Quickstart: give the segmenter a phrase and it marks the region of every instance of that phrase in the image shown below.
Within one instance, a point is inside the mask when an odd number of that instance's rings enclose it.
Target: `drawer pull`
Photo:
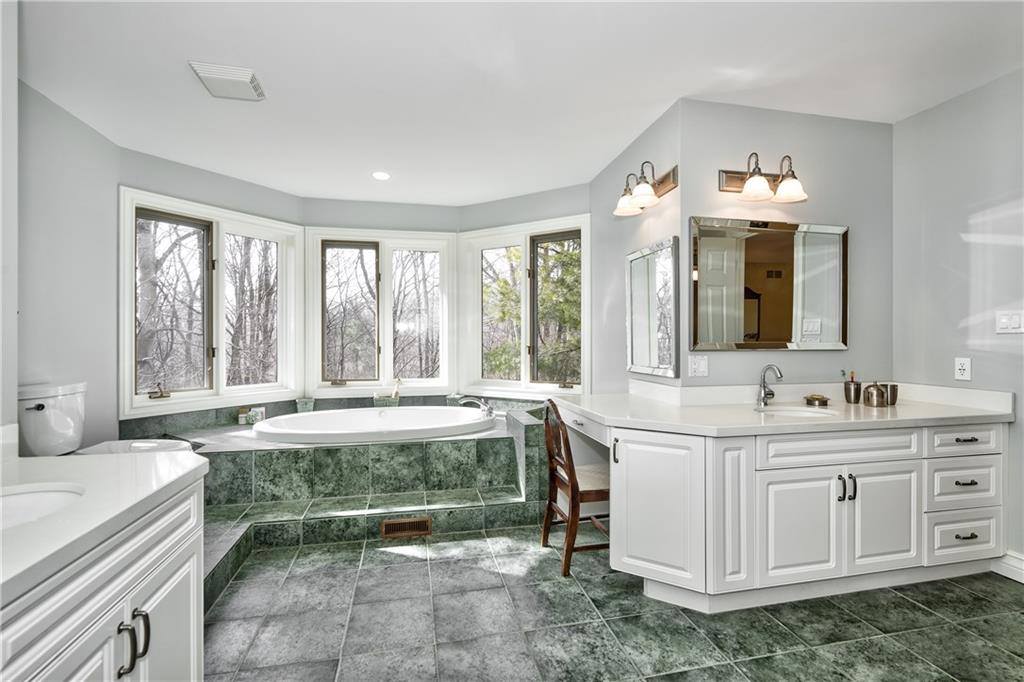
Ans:
[[[122,623],[118,626],[117,633],[122,633],[127,632],[129,637],[129,646],[130,656],[128,665],[120,667],[117,674],[118,679],[130,673],[135,669],[138,658],[138,644],[136,631],[133,625]]]
[[[143,609],[135,608],[132,613],[133,620],[141,617],[145,631],[142,647],[138,654],[139,658],[145,657],[148,653],[151,639],[151,625],[149,613]]]
[[[586,424],[582,421],[577,419],[573,419],[572,422],[575,426],[582,427]]]
[[[959,534],[954,535],[955,539],[963,541],[973,540],[978,538],[977,532],[971,532],[969,535],[963,536]]]
[[[853,483],[853,488],[851,493],[848,498],[849,502],[855,500],[857,495],[857,481],[854,474],[850,473],[852,474],[848,474],[848,479]]]
[[[967,487],[974,486],[978,485],[978,481],[974,479],[969,480],[971,481],[964,482],[959,480],[955,481],[955,486],[960,487]]]
[[[614,463],[620,463],[617,455],[617,447],[619,442],[619,438],[615,438],[612,443],[611,452]]]
[[[837,501],[842,502],[846,500],[847,486],[844,476],[841,474],[837,476],[838,480],[842,482],[842,493],[838,496]]]
[[[965,438],[957,437],[955,439],[955,443],[960,444],[967,444],[976,443],[980,440],[975,436]]]

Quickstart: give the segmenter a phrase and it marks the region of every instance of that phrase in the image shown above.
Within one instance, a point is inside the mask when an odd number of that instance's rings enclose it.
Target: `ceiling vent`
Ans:
[[[218,98],[223,98],[253,101],[263,100],[265,96],[261,85],[251,69],[191,61],[189,61],[190,66],[211,95]]]

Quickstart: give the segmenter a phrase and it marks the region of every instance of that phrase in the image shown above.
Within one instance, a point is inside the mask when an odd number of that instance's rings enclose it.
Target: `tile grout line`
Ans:
[[[434,589],[432,580],[431,561],[429,543],[425,541],[427,573],[428,581],[427,585],[429,595],[431,614],[430,618],[432,635],[432,641],[431,650],[434,660],[434,669],[435,667],[434,679],[439,681],[439,669],[437,651],[438,644],[437,635],[437,631],[436,610],[434,600]]]
[[[335,675],[335,682],[340,682],[342,671],[344,644],[345,645],[347,638],[354,604],[354,600],[359,581],[363,568],[363,562],[366,552],[366,540],[364,535],[361,551],[359,563],[356,569],[356,579],[353,585],[349,603],[348,612],[345,621],[345,628],[338,651],[338,666]]]

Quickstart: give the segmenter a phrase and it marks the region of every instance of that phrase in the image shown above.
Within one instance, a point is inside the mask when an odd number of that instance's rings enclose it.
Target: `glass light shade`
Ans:
[[[808,197],[803,188],[801,182],[794,176],[790,176],[782,180],[777,189],[771,201],[778,203],[791,203],[805,201]]]
[[[616,207],[613,212],[613,215],[623,217],[633,216],[638,215],[642,212],[641,209],[633,204],[631,195],[627,194],[623,194],[618,201]]]
[[[645,208],[656,205],[660,202],[660,198],[656,195],[654,190],[650,183],[646,182],[641,182],[632,189],[632,204],[640,208]]]
[[[763,201],[771,199],[773,195],[768,182],[764,175],[753,175],[746,180],[739,199],[745,201]]]

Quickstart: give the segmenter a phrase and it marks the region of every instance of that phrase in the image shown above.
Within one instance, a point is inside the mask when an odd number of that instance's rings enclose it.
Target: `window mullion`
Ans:
[[[210,345],[215,349],[215,353],[211,360],[214,380],[211,387],[215,395],[222,394],[226,386],[226,351],[224,344],[226,337],[226,318],[224,302],[225,298],[224,279],[225,268],[221,258],[223,251],[222,245],[225,235],[221,221],[216,221],[212,226],[211,251],[210,258],[213,265],[210,275],[210,307],[208,314],[212,316],[210,327],[212,334]]]
[[[394,355],[393,340],[394,336],[393,323],[393,256],[394,246],[389,242],[381,242],[381,256],[379,266],[381,279],[378,289],[378,294],[380,315],[378,345],[381,350],[379,358],[379,382],[385,386],[392,384],[394,375],[393,363]]]
[[[532,359],[531,350],[535,353],[536,349],[531,347],[533,343],[532,320],[531,310],[534,278],[530,276],[532,256],[530,252],[530,235],[526,234],[521,237],[520,244],[520,272],[521,292],[520,296],[521,314],[521,333],[522,337],[521,348],[520,381],[523,387],[530,386],[532,375]]]

